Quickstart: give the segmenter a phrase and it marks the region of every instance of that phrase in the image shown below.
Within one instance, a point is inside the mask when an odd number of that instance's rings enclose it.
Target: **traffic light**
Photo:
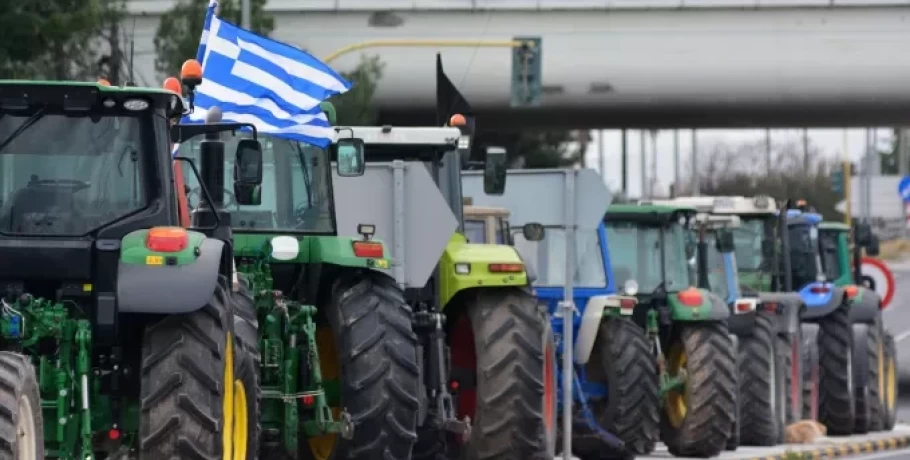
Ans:
[[[511,107],[526,107],[539,106],[541,102],[542,87],[541,72],[542,66],[541,61],[541,37],[514,37],[514,41],[524,42],[521,46],[512,48]]]
[[[830,179],[831,183],[831,188],[834,193],[838,195],[843,194],[844,190],[844,176],[843,165],[839,165],[834,171],[832,171]]]

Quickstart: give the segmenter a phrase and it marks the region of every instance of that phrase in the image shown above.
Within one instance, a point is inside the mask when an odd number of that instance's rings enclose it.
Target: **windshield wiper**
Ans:
[[[0,151],[1,151],[16,138],[29,128],[44,116],[45,108],[41,107],[27,119],[12,133],[0,144]]]
[[[294,143],[298,153],[298,158],[301,163],[303,176],[304,176],[304,185],[306,189],[307,197],[307,210],[313,206],[311,181],[310,179],[308,166],[306,162],[306,156],[303,151],[299,143]]]

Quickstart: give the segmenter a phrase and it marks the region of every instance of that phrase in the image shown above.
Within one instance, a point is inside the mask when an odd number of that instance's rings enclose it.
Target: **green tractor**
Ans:
[[[376,223],[377,233],[391,248],[392,267],[414,313],[414,328],[418,335],[423,363],[419,438],[412,458],[523,459],[553,457],[556,431],[555,349],[544,312],[540,310],[531,289],[525,265],[513,246],[497,244],[478,244],[467,239],[460,171],[471,147],[461,129],[453,127],[338,127],[338,133],[364,139],[367,170],[364,178],[335,178],[334,195],[339,204],[336,212],[340,234],[353,234],[358,223]],[[488,148],[485,161],[485,192],[500,195],[505,185],[504,149]],[[444,234],[443,228],[451,229],[439,242],[443,257],[412,250],[415,243]],[[433,212],[415,213],[408,211],[415,202],[434,200]],[[436,267],[429,279],[410,276],[408,271],[421,266]],[[422,183],[434,188],[428,193]],[[435,202],[440,191],[443,199]]]
[[[230,228],[208,192],[189,229],[180,226],[168,126],[184,115],[184,104],[178,94],[165,90],[70,82],[4,81],[0,83],[0,226],[0,254],[3,258],[0,327],[0,425],[0,457],[21,460],[51,458],[72,459],[255,458],[246,436],[256,429],[256,382],[249,378],[252,363],[235,328],[238,308],[247,300],[244,291],[233,289]],[[216,135],[221,131],[241,129],[240,123],[175,126],[170,135]],[[255,169],[259,151],[258,141],[250,139],[235,154]],[[256,188],[256,174],[239,174],[234,183],[241,188]]]
[[[834,285],[844,288],[851,297],[850,308],[850,320],[853,325],[854,355],[854,388],[856,417],[855,432],[862,433],[873,431],[891,430],[895,425],[896,377],[895,356],[888,346],[894,342],[882,321],[882,299],[871,289],[863,284],[863,276],[860,269],[863,249],[868,256],[878,256],[878,241],[868,224],[858,223],[854,226],[853,239],[848,225],[836,222],[822,222],[819,226],[819,249],[823,270]]]
[[[697,288],[696,269],[690,262],[697,254],[690,231],[695,227],[696,209],[684,206],[615,204],[609,207],[604,219],[616,286],[622,286],[623,294],[637,297],[638,303],[631,318],[645,330],[652,344],[659,375],[663,409],[661,413],[661,437],[671,453],[677,456],[716,456],[726,449],[736,421],[737,391],[735,341],[727,326],[730,310],[725,299],[705,289]]]
[[[318,460],[341,459],[409,459],[416,437],[420,387],[419,342],[411,324],[413,313],[391,272],[388,250],[384,242],[373,238],[377,226],[366,223],[357,227],[358,236],[339,236],[335,213],[345,202],[332,194],[332,160],[336,160],[336,174],[342,177],[360,177],[364,172],[363,141],[342,135],[327,149],[270,136],[262,136],[262,185],[224,190],[225,204],[231,214],[222,218],[233,230],[233,259],[238,271],[237,286],[250,292],[236,313],[242,318],[234,325],[246,359],[251,361],[249,380],[259,386],[258,425],[249,426],[249,458]],[[178,154],[206,165],[220,160],[205,156],[208,144],[243,147],[249,140],[240,136],[224,141],[217,139],[182,139]],[[185,178],[190,209],[198,207],[207,190],[190,175]],[[232,171],[245,169],[238,160],[230,159],[207,180],[221,184]],[[334,109],[326,103],[322,108],[333,122]]]

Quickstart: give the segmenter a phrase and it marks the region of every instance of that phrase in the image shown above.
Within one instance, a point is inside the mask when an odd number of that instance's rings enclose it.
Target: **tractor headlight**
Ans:
[[[466,275],[470,274],[470,264],[466,263],[456,263],[455,266],[455,270],[456,274],[461,275]]]
[[[628,279],[630,280],[626,280],[623,286],[623,293],[628,296],[635,296],[638,292],[639,287],[637,282],[632,279]]]

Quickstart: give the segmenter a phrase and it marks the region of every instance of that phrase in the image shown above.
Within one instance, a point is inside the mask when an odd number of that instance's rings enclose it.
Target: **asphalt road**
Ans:
[[[896,291],[892,302],[884,312],[884,325],[894,335],[896,343],[900,379],[898,421],[905,423],[910,422],[910,260],[901,262],[891,263],[889,265],[895,277]]]

